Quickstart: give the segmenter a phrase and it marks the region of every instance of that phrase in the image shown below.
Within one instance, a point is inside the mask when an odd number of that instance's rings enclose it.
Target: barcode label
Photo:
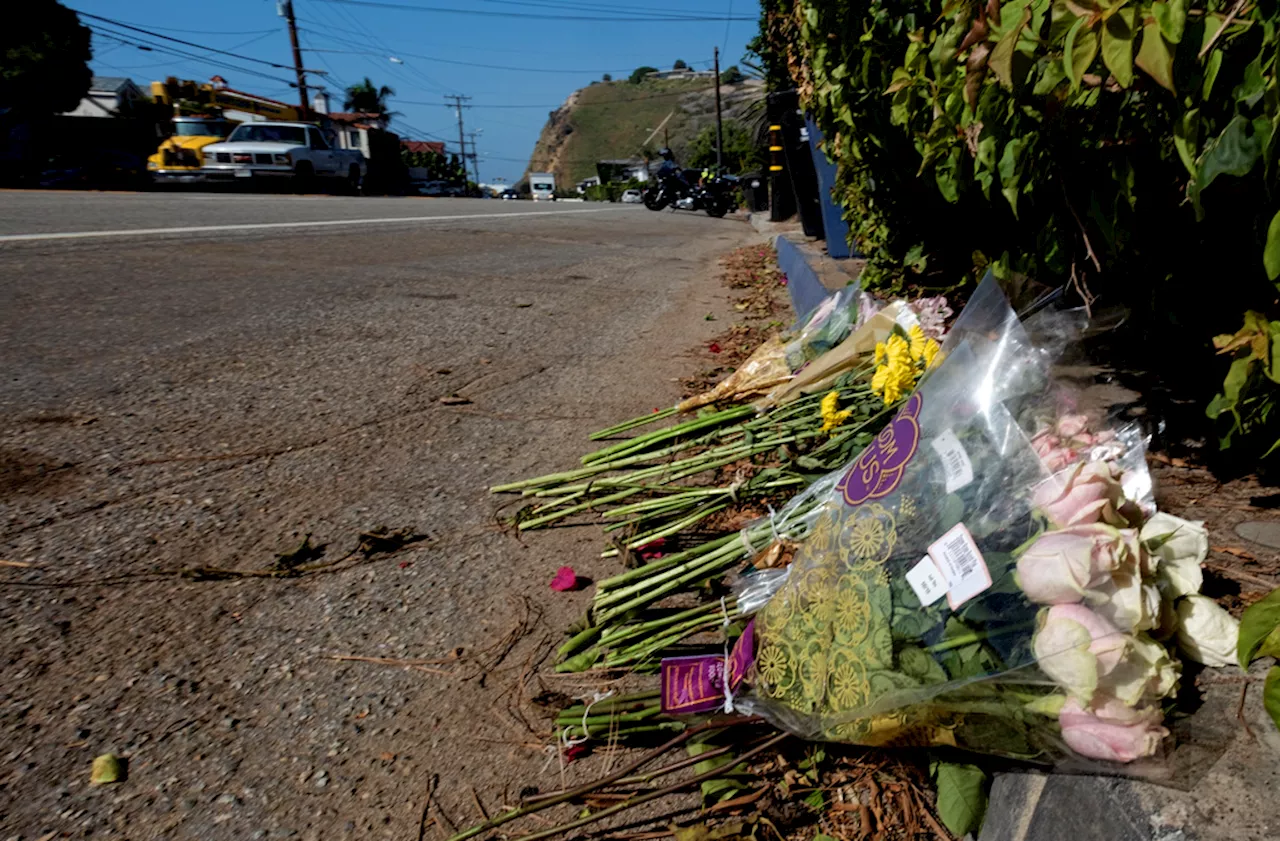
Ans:
[[[929,547],[928,554],[946,579],[948,588],[947,595],[949,605],[953,611],[992,585],[990,574],[983,558],[966,527],[960,522]]]
[[[951,428],[932,440],[931,445],[941,460],[945,474],[945,485],[947,493],[953,493],[971,483],[974,477],[972,464],[965,449]]]
[[[947,592],[946,581],[931,558],[926,556],[909,571],[906,576],[907,581],[919,599],[921,606],[927,606],[933,604]]]

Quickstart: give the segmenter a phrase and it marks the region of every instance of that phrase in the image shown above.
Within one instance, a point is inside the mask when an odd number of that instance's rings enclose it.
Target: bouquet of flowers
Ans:
[[[1085,414],[1069,411],[1049,378],[1069,317],[1045,311],[1024,326],[989,277],[956,322],[934,367],[892,420],[854,460],[806,493],[805,537],[784,575],[771,570],[738,596],[738,611],[756,615],[728,656],[664,660],[662,702],[670,712],[704,711],[723,704],[757,713],[804,737],[875,745],[943,745],[1052,765],[1079,759],[1125,763],[1157,756],[1164,742],[1163,705],[1177,687],[1181,667],[1175,648],[1209,665],[1225,665],[1235,647],[1234,619],[1198,593],[1198,571],[1208,546],[1198,525],[1153,512],[1140,435],[1101,426]]]

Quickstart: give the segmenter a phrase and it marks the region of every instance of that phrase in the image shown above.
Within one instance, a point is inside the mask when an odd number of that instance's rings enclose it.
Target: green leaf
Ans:
[[[945,200],[952,204],[957,203],[959,198],[959,185],[957,176],[959,167],[960,149],[954,147],[945,159],[938,163],[935,168],[935,181],[940,192]]]
[[[1010,140],[1005,146],[998,167],[998,172],[1001,182],[1001,192],[1009,203],[1015,217],[1017,217],[1017,201],[1019,193],[1020,174],[1019,170],[1022,154],[1027,142],[1026,136],[1021,136]]]
[[[1073,90],[1079,87],[1080,80],[1098,53],[1098,35],[1090,29],[1085,29],[1086,18],[1080,16],[1067,33],[1064,49],[1064,66]]]
[[[1241,82],[1232,90],[1232,98],[1248,107],[1252,108],[1262,96],[1265,90],[1267,80],[1264,76],[1262,68],[1263,55],[1260,53],[1253,61],[1246,65]]]
[[[981,825],[987,802],[987,774],[974,765],[940,762],[936,764],[937,806],[939,817],[950,832],[958,837],[977,830]]]
[[[1269,672],[1265,682],[1263,695],[1264,707],[1276,726],[1280,728],[1280,666],[1273,666]]]
[[[804,798],[803,802],[815,812],[823,812],[825,809],[825,797],[822,789],[815,789]]]
[[[1245,610],[1241,617],[1237,651],[1239,663],[1242,669],[1247,669],[1250,663],[1259,656],[1280,656],[1280,652],[1273,649],[1269,639],[1275,629],[1280,626],[1280,589],[1277,589]],[[1270,651],[1263,653],[1264,642],[1268,643]]]
[[[1223,58],[1222,50],[1214,49],[1209,55],[1206,63],[1202,88],[1202,99],[1208,99],[1222,64]]]
[[[988,65],[1002,85],[1011,89],[1013,85],[1013,72],[1012,63],[1019,39],[1024,29],[1031,19],[1032,13],[1029,6],[1024,6],[1019,21],[999,41],[989,56]]]
[[[1175,92],[1172,63],[1173,59],[1173,51],[1170,45],[1161,34],[1157,23],[1153,22],[1144,25],[1141,45],[1135,63],[1158,83],[1170,91]]]
[[[727,767],[737,760],[731,753],[696,762],[694,766],[694,773],[699,775],[723,768],[723,775],[703,781],[700,786],[705,805],[712,805],[731,798],[744,789],[746,784],[742,777],[745,772],[745,766]],[[722,747],[719,738],[722,734],[717,731],[707,731],[693,737],[687,746],[687,753],[691,756],[697,756]]]
[[[1065,80],[1066,72],[1062,62],[1056,60],[1045,63],[1043,72],[1033,88],[1033,95],[1038,96],[1044,96],[1049,94]]]
[[[1256,133],[1254,123],[1237,113],[1218,136],[1209,141],[1198,161],[1198,170],[1188,192],[1197,209],[1198,216],[1203,215],[1200,206],[1200,194],[1211,185],[1218,176],[1224,174],[1238,176],[1246,175],[1254,166],[1261,154],[1264,140]]]
[[[1275,282],[1280,275],[1280,212],[1276,212],[1269,224],[1263,258],[1263,263],[1269,279]]]
[[[1180,42],[1184,31],[1187,13],[1187,5],[1186,0],[1169,0],[1169,2],[1162,2],[1158,0],[1152,4],[1151,10],[1161,33],[1167,41],[1175,44]]]
[[[1128,88],[1133,82],[1133,43],[1135,35],[1134,22],[1136,10],[1132,7],[1123,7],[1106,19],[1102,30],[1101,45],[1103,61],[1122,88]]]

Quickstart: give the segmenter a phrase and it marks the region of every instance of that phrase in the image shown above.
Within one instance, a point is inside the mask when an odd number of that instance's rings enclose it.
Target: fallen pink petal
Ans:
[[[550,588],[555,591],[560,592],[570,591],[576,589],[578,582],[578,578],[572,567],[566,566],[562,566],[557,571],[550,584]]]

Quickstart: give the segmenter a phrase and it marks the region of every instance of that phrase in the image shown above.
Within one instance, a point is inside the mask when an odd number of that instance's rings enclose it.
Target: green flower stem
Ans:
[[[712,550],[650,575],[643,576],[643,580],[603,593],[598,586],[592,610],[598,611],[603,607],[628,598],[637,593],[641,593],[673,578],[679,577],[691,569],[696,569],[709,563],[714,563],[725,557],[738,557],[742,551],[742,540],[740,532],[726,537],[722,543]]]
[[[520,531],[537,528],[567,517],[575,513],[592,508],[602,503],[618,500],[640,493],[640,489],[625,489],[618,492],[563,508],[553,513],[520,522],[517,527]]]
[[[603,516],[609,518],[625,517],[632,514],[653,509],[662,509],[668,507],[679,507],[689,501],[728,493],[728,489],[716,487],[717,488],[697,489],[654,498],[614,508],[604,513]]]
[[[652,659],[654,654],[700,632],[712,630],[721,626],[723,620],[716,617],[683,624],[659,636],[652,637],[637,645],[620,652],[610,652],[606,654],[603,668],[607,669],[643,663]]]
[[[618,453],[648,448],[656,443],[680,437],[710,427],[720,426],[737,419],[756,414],[755,409],[749,405],[736,407],[728,410],[701,417],[678,425],[631,438],[588,454],[582,457],[582,463],[586,465],[602,460],[609,460]]]
[[[616,647],[620,643],[635,636],[649,633],[671,625],[686,621],[696,616],[705,616],[720,612],[719,602],[708,602],[695,607],[655,619],[627,624],[606,630],[600,636],[599,643],[603,646]]]
[[[642,794],[612,806],[591,813],[565,824],[538,831],[514,840],[517,841],[537,841],[565,833],[642,804],[677,792],[725,774],[726,768],[718,766],[706,772],[667,787]],[[792,736],[784,731],[738,756],[738,764],[741,764]],[[455,836],[447,841],[462,841],[490,828],[482,824],[483,828],[468,830]],[[548,800],[538,804],[540,808],[561,801]],[[565,800],[573,798],[566,795]]]
[[[744,558],[746,554],[739,533],[736,537],[736,544],[729,544],[734,551],[719,553],[681,575],[647,591],[631,600],[603,612],[598,619],[602,623],[615,616],[624,614],[639,607],[654,603],[685,586],[695,582],[699,582],[724,571]]]
[[[611,739],[633,738],[644,735],[662,732],[686,732],[687,725],[681,721],[666,721],[656,724],[645,724],[641,725],[633,724],[610,730],[606,735]],[[567,738],[578,738],[581,736],[575,736],[575,732],[581,733],[581,726],[575,727],[565,727],[564,732]],[[589,738],[598,738],[592,735],[580,734]]]
[[[625,431],[670,417],[679,411],[675,406],[631,419],[602,430],[593,433],[589,436],[589,440],[598,440],[611,437]]]
[[[557,659],[561,661],[567,659],[595,641],[601,633],[601,627],[593,625],[584,629],[572,637],[557,650]]]
[[[632,582],[639,578],[644,578],[658,570],[669,568],[693,557],[715,551],[732,541],[735,535],[726,535],[694,547],[653,560],[643,566],[632,569],[598,582],[596,586],[596,597],[597,603],[602,595]]]
[[[1034,620],[991,631],[973,632],[941,642],[931,646],[927,646],[925,650],[932,653],[942,652],[999,637],[1024,631],[1035,626],[1036,622]]]
[[[703,519],[728,507],[728,503],[718,503],[703,508],[672,524],[636,537],[626,545],[628,549],[634,550],[647,545],[659,539],[667,537],[691,527]]]

